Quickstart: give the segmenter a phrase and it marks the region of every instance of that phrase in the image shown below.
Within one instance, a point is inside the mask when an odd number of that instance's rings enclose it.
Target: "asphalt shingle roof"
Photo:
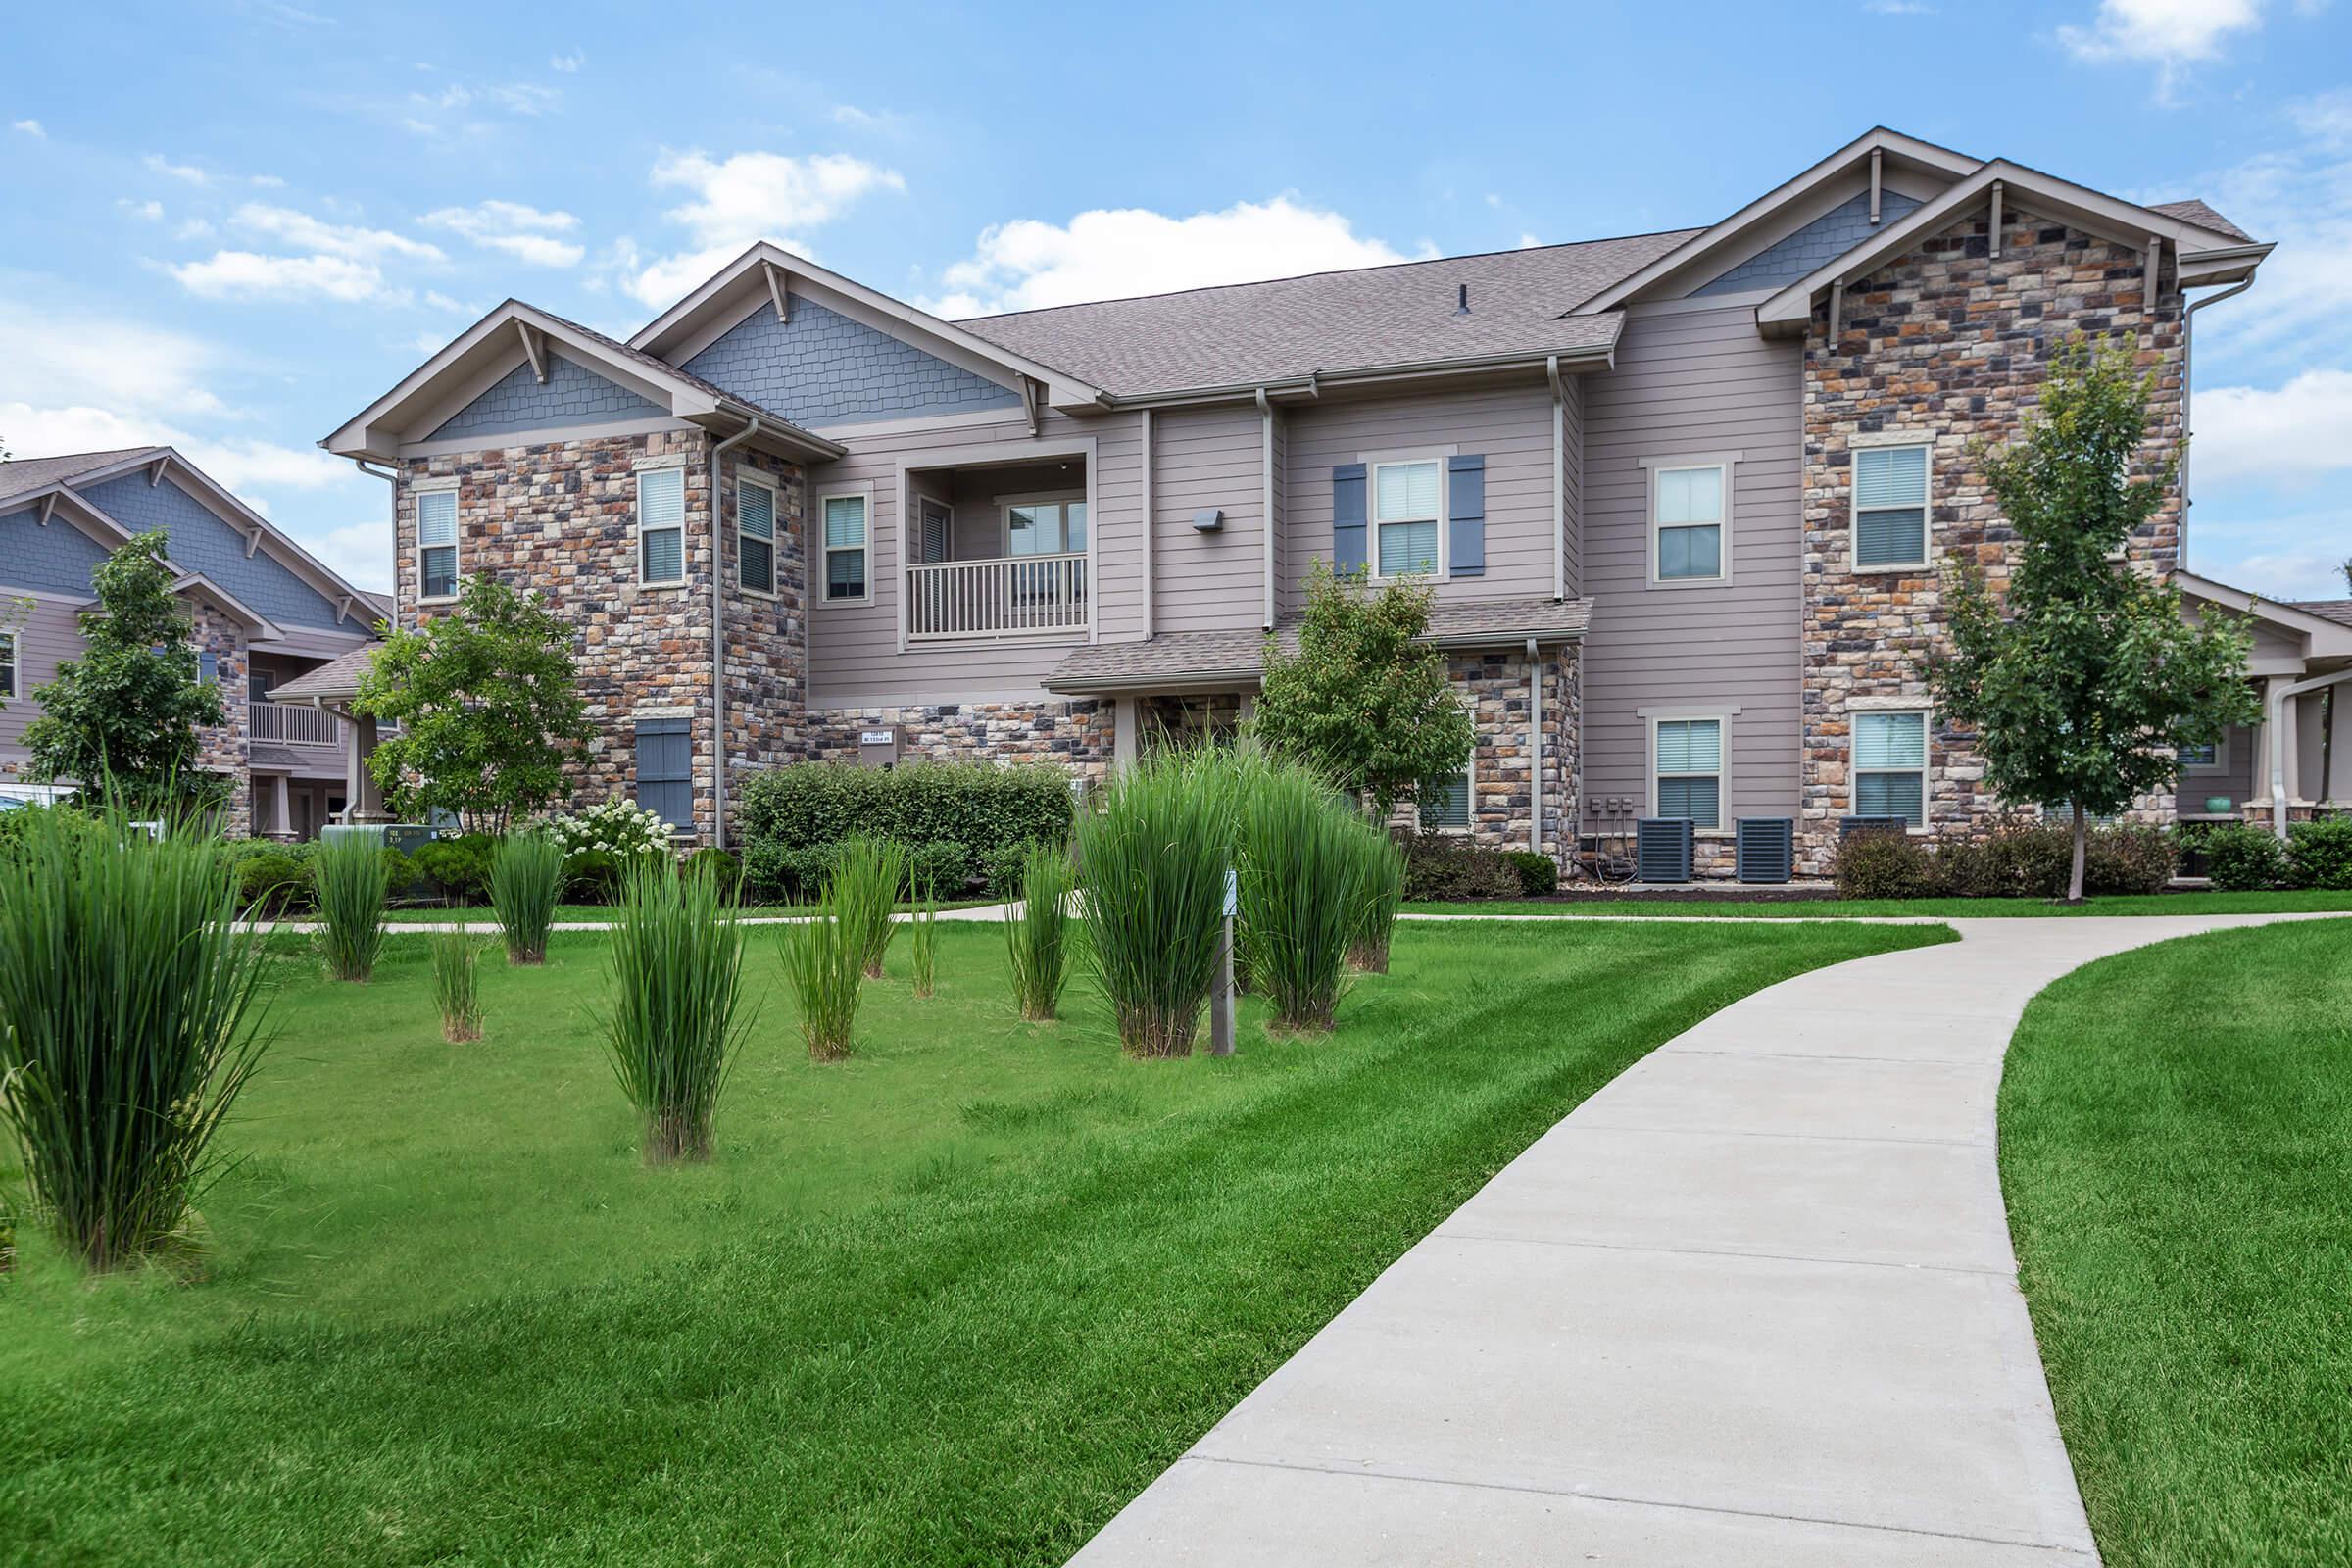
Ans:
[[[2352,599],[2294,603],[2292,608],[2352,628]]]
[[[0,465],[0,502],[81,476],[146,453],[161,453],[169,449],[158,445],[17,460]]]
[[[2252,237],[2200,199],[2186,199],[2170,202],[2149,204],[2148,210],[2220,232],[2242,242],[2252,243]]]
[[[1564,313],[1691,237],[1688,230],[1440,259],[973,318],[956,323],[973,334],[1120,396],[1294,380],[1307,375],[1483,357],[1578,351],[1613,343],[1620,321],[1609,315],[1562,319]],[[1468,314],[1458,311],[1462,286],[1468,287]]]
[[[274,702],[341,701],[356,696],[360,678],[368,670],[380,644],[368,643],[354,649],[270,690],[267,699]]]

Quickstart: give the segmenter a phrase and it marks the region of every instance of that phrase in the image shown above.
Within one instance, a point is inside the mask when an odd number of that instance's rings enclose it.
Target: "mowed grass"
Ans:
[[[1404,906],[1409,912],[1462,915],[1502,915],[1806,919],[1910,916],[1937,919],[1959,918],[2196,915],[2220,913],[2352,912],[2352,891],[2292,890],[2239,893],[2195,892],[2093,897],[2075,906],[2034,899],[1843,900],[1833,898],[1681,900],[1596,894],[1569,899],[1454,903],[1416,901]]]
[[[224,1142],[243,1162],[205,1199],[214,1272],[207,1282],[77,1281],[39,1238],[0,1298],[0,1555],[45,1563],[1057,1564],[1407,1247],[1572,1106],[1652,1047],[1743,994],[1819,964],[1946,939],[1945,930],[1871,927],[1400,928],[1391,974],[1360,985],[1328,1041],[1269,1041],[1247,1002],[1235,1057],[1124,1061],[1100,1001],[1079,983],[1058,1025],[1016,1020],[993,926],[940,926],[938,995],[911,997],[903,939],[859,1016],[858,1057],[819,1068],[801,1052],[768,932],[753,936],[761,1019],[719,1107],[710,1165],[649,1170],[585,1011],[603,986],[600,937],[558,934],[542,972],[485,960],[486,1041],[444,1046],[432,1012],[425,944],[393,940],[372,985],[334,986],[284,937],[277,1045]]]
[[[431,904],[399,904],[385,910],[388,924],[427,924],[450,923],[492,925],[499,923],[496,910],[488,906],[458,906]],[[560,904],[553,915],[558,923],[605,923],[615,919],[616,911],[612,905]],[[745,905],[739,912],[747,917],[800,916],[810,913],[814,906],[809,904]],[[998,901],[975,897],[938,902],[936,908],[958,909],[983,906]],[[293,911],[279,917],[290,922],[309,922],[317,917],[308,911]],[[899,906],[903,912],[911,906],[904,903]]]
[[[2064,1435],[2105,1563],[2129,1565],[2352,1563],[2352,921],[2318,921],[2192,937],[2113,956],[2059,980],[2030,1005],[2011,1048],[2000,1099],[2001,1170],[2023,1280]]]

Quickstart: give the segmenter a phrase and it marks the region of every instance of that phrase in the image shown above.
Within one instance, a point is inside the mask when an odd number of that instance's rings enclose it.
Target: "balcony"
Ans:
[[[1087,631],[1090,617],[1088,555],[1082,552],[907,564],[906,570],[908,642],[1054,636]]]
[[[249,733],[252,740],[295,745],[334,747],[342,745],[340,721],[334,714],[320,708],[256,700],[249,707]]]

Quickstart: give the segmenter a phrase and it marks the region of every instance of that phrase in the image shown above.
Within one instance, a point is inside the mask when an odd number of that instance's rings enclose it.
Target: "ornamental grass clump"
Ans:
[[[914,996],[918,998],[929,998],[934,994],[936,973],[936,941],[938,906],[935,899],[925,896],[911,906],[909,924],[909,953]]]
[[[606,1020],[608,1048],[619,1084],[643,1119],[645,1156],[649,1165],[709,1158],[714,1107],[750,1020],[743,1005],[742,930],[713,878],[682,875],[666,860],[642,859],[632,864],[623,882],[610,946],[613,990]]]
[[[1350,947],[1349,965],[1364,973],[1387,974],[1391,940],[1406,888],[1407,860],[1404,849],[1390,832],[1368,822],[1355,851],[1360,859],[1360,907],[1362,924]]]
[[[811,918],[782,928],[781,955],[787,979],[797,1002],[804,1038],[812,1060],[823,1062],[844,1059],[850,1054],[856,1014],[864,974],[864,951],[852,919],[844,914],[844,890],[838,878],[826,885]]]
[[[1093,974],[1114,1012],[1123,1048],[1133,1056],[1154,1058],[1188,1055],[1217,971],[1226,873],[1232,862],[1239,799],[1237,764],[1228,752],[1203,750],[1171,752],[1144,760],[1111,783],[1100,810],[1078,818],[1074,844],[1089,926],[1085,952]]]
[[[512,835],[498,845],[490,867],[490,899],[502,929],[509,962],[525,965],[544,963],[548,937],[564,879],[565,849],[552,834],[540,830]]]
[[[445,1040],[452,1044],[479,1041],[482,1037],[482,1016],[478,988],[478,960],[483,945],[464,931],[435,932],[430,939],[434,992]]]
[[[383,920],[390,880],[386,858],[376,841],[367,833],[347,832],[321,840],[312,859],[319,925],[318,938],[330,974],[339,981],[366,982],[370,978],[383,942]]]
[[[829,898],[855,946],[865,976],[881,978],[886,955],[895,933],[894,915],[906,874],[906,855],[901,845],[860,835],[843,841],[828,882]]]
[[[106,1270],[184,1248],[193,1217],[189,1204],[212,1169],[209,1147],[266,1049],[258,995],[264,963],[261,938],[237,932],[238,897],[219,842],[177,835],[154,842],[110,808],[91,832],[82,813],[45,812],[0,858],[0,1116],[21,1150],[30,1209],[88,1269]]]
[[[1319,777],[1302,766],[1246,755],[1235,761],[1243,787],[1239,822],[1237,956],[1250,977],[1251,991],[1270,1003],[1274,1027],[1300,1032],[1329,1031],[1347,982],[1348,953],[1365,931],[1365,841],[1374,830]]]
[[[1059,1001],[1066,984],[1071,956],[1073,926],[1068,909],[1075,877],[1067,855],[1057,847],[1036,844],[1025,855],[1021,881],[1022,897],[1017,911],[1008,906],[1003,919],[1013,991],[1022,1017],[1033,1022],[1056,1018]]]

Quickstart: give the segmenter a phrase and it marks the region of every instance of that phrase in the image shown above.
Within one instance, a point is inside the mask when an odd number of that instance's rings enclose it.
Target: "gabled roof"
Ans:
[[[2352,600],[2298,603],[2272,600],[2184,570],[2173,576],[2181,593],[2245,613],[2305,638],[2309,654],[2314,657],[2352,656]]]
[[[789,455],[812,461],[842,457],[845,449],[643,350],[519,301],[509,298],[318,444],[335,455],[387,463],[395,460],[408,421],[417,418],[468,378],[496,370],[521,353],[537,365],[550,344],[562,348],[567,357],[647,397],[675,418],[734,430],[759,420],[764,440]]]
[[[2147,209],[2244,243],[2254,243],[2252,236],[2225,218],[2204,201],[2195,198],[2149,204]]]
[[[2292,602],[2292,608],[2352,628],[2352,598],[2326,601],[2304,602]]]
[[[270,690],[268,695],[270,702],[310,703],[317,706],[349,701],[357,695],[360,679],[369,669],[379,645],[370,643],[352,650]]]
[[[143,460],[168,448],[145,446],[38,458],[13,460],[0,465],[0,509],[8,509],[20,497],[28,497],[55,485],[64,484],[113,466],[123,460]]]

